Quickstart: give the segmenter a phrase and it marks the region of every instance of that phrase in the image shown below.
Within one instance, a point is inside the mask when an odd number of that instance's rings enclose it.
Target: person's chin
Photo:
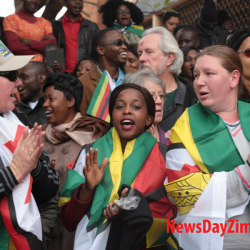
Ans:
[[[126,59],[125,61],[121,60],[119,61],[118,62],[118,67],[124,67],[126,64]]]

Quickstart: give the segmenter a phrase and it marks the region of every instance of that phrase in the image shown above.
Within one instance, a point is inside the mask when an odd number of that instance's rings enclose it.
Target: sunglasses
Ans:
[[[126,14],[130,14],[130,10],[126,10],[124,11],[117,11],[116,14],[118,15],[122,15],[123,13]]]
[[[0,76],[7,78],[8,78],[9,81],[15,82],[17,80],[18,76],[18,71],[16,70],[12,71],[10,71],[0,72]]]
[[[126,41],[118,40],[112,43],[100,45],[101,46],[114,45],[118,46],[122,46],[124,44],[127,48],[128,44]]]
[[[237,51],[239,52],[237,53],[243,52],[244,52],[244,53],[246,57],[250,57],[250,47],[246,47],[245,49]]]

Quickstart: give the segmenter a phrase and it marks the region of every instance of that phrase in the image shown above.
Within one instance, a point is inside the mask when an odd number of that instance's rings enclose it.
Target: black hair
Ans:
[[[32,65],[32,66],[36,72],[37,75],[42,74],[44,74],[47,78],[49,75],[48,70],[46,64],[44,62],[40,61],[31,61],[25,66],[31,65]]]
[[[138,53],[138,44],[136,43],[132,43],[134,44],[128,44],[127,49],[128,51],[132,53],[138,58],[139,58]]]
[[[145,131],[152,125],[155,117],[155,102],[152,96],[148,90],[147,89],[136,84],[130,83],[128,83],[120,85],[113,90],[110,97],[109,102],[109,114],[112,122],[112,115],[116,100],[118,96],[123,90],[130,89],[134,89],[140,91],[143,96],[144,97],[147,108],[148,114],[149,115],[153,117],[152,123],[148,126],[145,126]]]
[[[95,33],[92,39],[92,45],[91,58],[96,59],[94,60],[98,60],[98,53],[96,51],[96,47],[99,45],[103,44],[104,40],[105,36],[106,38],[106,33],[110,32],[108,31],[113,31],[113,30],[117,31],[116,29],[112,28],[106,28],[108,29],[104,29],[99,31]]]
[[[199,38],[198,35],[196,28],[192,26],[188,25],[187,25],[183,27],[179,33],[179,34],[185,31],[192,32],[196,40],[197,39]]]
[[[144,18],[142,11],[134,4],[130,2],[122,0],[110,0],[108,1],[100,7],[99,12],[99,13],[103,13],[103,24],[104,24],[108,27],[113,27],[113,22],[115,21],[116,17],[116,12],[119,6],[124,5],[128,7],[131,13],[131,17],[134,23],[138,25],[141,24]]]
[[[76,74],[78,69],[79,64],[83,61],[87,60],[91,61],[95,64],[98,62],[90,57],[84,57],[80,59],[74,68],[71,74],[75,76],[76,78]]]
[[[187,26],[186,24],[181,24],[179,25],[175,28],[173,32],[173,36],[176,37],[177,32]]]
[[[167,20],[168,20],[172,17],[176,17],[180,18],[179,14],[177,13],[179,12],[171,11],[167,11],[162,15],[161,20],[163,24],[164,25]]]
[[[54,90],[55,89],[63,92],[67,100],[69,100],[73,97],[75,99],[75,103],[74,108],[75,106],[75,111],[78,112],[80,111],[80,105],[82,101],[83,91],[83,87],[80,81],[74,76],[69,74],[61,73],[52,73],[48,78],[45,83],[43,87],[43,92],[45,92],[46,88],[51,87],[49,86],[54,86]]]
[[[180,49],[182,50],[184,57],[184,62],[185,62],[187,55],[190,50],[194,50],[198,52],[199,54],[199,49],[195,48],[197,47],[191,46],[186,46]],[[183,69],[184,63],[183,63],[182,67],[182,71],[180,75],[180,76],[184,77],[183,73]],[[193,73],[193,68],[192,70],[192,75]]]

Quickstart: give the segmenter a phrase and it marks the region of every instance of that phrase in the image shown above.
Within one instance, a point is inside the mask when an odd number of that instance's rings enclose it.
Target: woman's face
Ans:
[[[131,16],[130,9],[125,5],[120,5],[116,11],[116,19],[118,24],[122,26],[126,26],[130,25],[131,21]]]
[[[247,57],[244,52],[245,51],[242,51],[238,53],[239,56],[242,63],[243,69],[243,74],[244,78],[245,78],[250,81],[250,57]],[[239,48],[238,51],[243,50],[248,47],[250,48],[250,35],[249,37],[245,39]]]
[[[163,113],[164,99],[163,100],[164,93],[160,85],[151,81],[147,80],[144,83],[144,87],[150,92],[153,97],[155,101],[155,114],[154,125],[156,125],[160,122],[161,122],[163,117]]]
[[[185,77],[189,79],[194,79],[193,76],[192,70],[195,64],[197,56],[198,56],[198,52],[195,50],[190,50],[188,53],[184,62],[182,72],[184,76]]]
[[[94,66],[95,65],[93,61],[89,60],[84,60],[83,62],[82,60],[78,66],[76,74],[77,78],[78,78],[83,75],[89,72]]]
[[[39,0],[23,0],[23,9],[29,13],[33,14],[37,11],[39,3]]]
[[[10,81],[8,78],[1,76],[0,77],[0,86],[1,90],[0,107],[0,113],[4,113],[13,110],[15,107],[16,95],[18,91],[17,92],[17,88],[21,86],[22,84],[21,80],[18,77],[17,80],[14,82]]]
[[[164,24],[163,26],[170,32],[171,32],[172,35],[174,30],[177,26],[179,26],[180,21],[178,17],[173,17],[173,16],[167,20]]]
[[[54,86],[50,86],[46,88],[44,96],[44,102],[43,107],[45,111],[46,117],[49,123],[55,126],[68,123],[72,121],[75,115],[74,102],[74,98],[70,99],[72,100],[67,100],[63,92],[58,90],[54,89]]]
[[[115,102],[114,108],[112,112],[112,118],[114,126],[119,134],[120,138],[123,148],[125,148],[127,142],[134,139],[140,135],[145,131],[145,126],[149,126],[153,120],[152,116],[148,115],[147,105],[143,96],[140,91],[133,89],[126,89],[121,91],[117,98]]]
[[[132,53],[133,52],[128,51],[127,54],[126,66],[134,68],[138,70],[139,68],[139,58]]]
[[[233,85],[232,73],[228,72],[221,64],[221,61],[217,58],[209,55],[205,55],[197,59],[194,70],[194,78],[195,76],[194,85],[194,89],[197,96],[202,105],[206,107],[212,111],[218,114],[218,113],[223,112],[229,109],[231,105],[235,105],[234,94],[236,94],[232,92],[232,83]]]

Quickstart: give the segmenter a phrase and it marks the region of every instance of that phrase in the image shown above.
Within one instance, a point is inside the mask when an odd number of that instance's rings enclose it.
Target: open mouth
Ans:
[[[127,55],[127,52],[124,51],[124,52],[119,53],[122,58],[126,59]]]
[[[78,12],[81,11],[81,7],[80,6],[76,6],[75,5],[74,10]]]
[[[50,117],[53,112],[54,111],[45,111],[46,118]]]
[[[201,98],[206,98],[208,96],[208,92],[201,92],[199,93]]]
[[[134,124],[134,122],[132,120],[128,119],[124,119],[123,121],[122,119],[121,126],[122,124],[122,129],[127,130],[129,130],[133,128]]]
[[[25,86],[21,85],[23,86],[18,87],[18,89],[19,93],[23,91],[24,89],[25,91]]]

